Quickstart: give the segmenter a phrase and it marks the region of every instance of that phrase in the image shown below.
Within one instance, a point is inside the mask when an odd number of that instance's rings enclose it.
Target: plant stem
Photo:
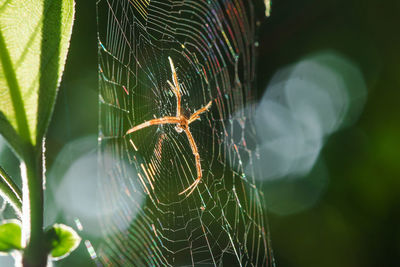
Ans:
[[[3,198],[9,202],[19,217],[21,217],[22,211],[22,195],[20,190],[18,187],[4,169],[0,166],[0,194]]]
[[[46,266],[48,252],[45,245],[45,238],[43,228],[44,201],[43,176],[42,146],[39,143],[36,147],[37,151],[33,148],[30,157],[21,163],[21,173],[23,185],[23,234],[22,239],[25,240],[26,247],[24,251],[22,262],[24,267],[41,267]]]

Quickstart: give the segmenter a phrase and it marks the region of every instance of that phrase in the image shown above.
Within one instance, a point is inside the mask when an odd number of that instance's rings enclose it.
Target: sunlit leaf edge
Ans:
[[[47,231],[53,231],[54,237],[52,235],[50,256],[53,261],[57,261],[66,257],[78,247],[80,243],[81,238],[74,229],[66,225],[62,224],[55,224]]]

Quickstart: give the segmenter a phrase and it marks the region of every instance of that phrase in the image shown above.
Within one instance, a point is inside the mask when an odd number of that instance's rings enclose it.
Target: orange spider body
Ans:
[[[180,132],[184,131],[189,128],[188,119],[183,115],[181,115],[179,119],[179,123],[177,124],[175,128],[178,133],[182,133]]]
[[[193,156],[194,154],[196,164],[197,178],[191,185],[181,192],[180,191],[179,195],[184,194],[188,191],[187,197],[194,191],[198,184],[201,180],[202,176],[200,157],[197,146],[193,137],[190,131],[189,125],[193,122],[200,118],[200,114],[204,113],[206,111],[211,107],[212,102],[211,100],[208,104],[192,114],[189,118],[181,113],[181,98],[180,89],[176,72],[172,59],[169,56],[170,68],[171,66],[173,84],[169,81],[167,81],[170,86],[176,97],[177,102],[176,115],[175,117],[169,116],[153,119],[135,126],[127,131],[126,134],[130,134],[136,131],[147,127],[152,125],[171,124],[176,124],[175,129],[178,133],[185,132],[192,150]]]

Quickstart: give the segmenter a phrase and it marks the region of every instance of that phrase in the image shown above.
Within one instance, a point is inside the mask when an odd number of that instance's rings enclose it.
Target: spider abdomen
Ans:
[[[186,128],[187,130],[189,125],[188,123],[188,119],[183,115],[181,115],[179,119],[180,119],[178,124],[176,125],[175,130],[179,133],[180,133],[186,130]]]

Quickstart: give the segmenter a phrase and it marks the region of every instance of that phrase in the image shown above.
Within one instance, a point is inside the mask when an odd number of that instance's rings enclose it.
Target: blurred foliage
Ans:
[[[271,16],[261,24],[258,77],[258,93],[261,97],[271,78],[277,70],[314,52],[327,49],[339,52],[354,62],[363,73],[368,89],[368,97],[364,110],[356,124],[341,130],[329,138],[320,156],[324,161],[324,172],[328,173],[329,180],[323,192],[312,206],[295,214],[285,215],[269,214],[270,232],[277,265],[285,267],[336,266],[350,267],[364,266],[398,266],[398,256],[400,252],[400,119],[400,106],[397,102],[400,98],[400,36],[397,31],[400,24],[400,0],[377,1],[373,0],[274,0],[272,4]],[[94,1],[80,1],[76,2],[76,18],[69,56],[53,119],[50,126],[47,150],[50,169],[57,154],[66,143],[79,137],[97,133],[98,122],[96,17]],[[83,242],[81,242],[79,249],[69,257],[57,263],[57,266],[96,266],[91,260]],[[10,158],[5,151],[0,156]],[[65,221],[69,215],[64,214]]]
[[[278,266],[398,266],[400,249],[400,163],[400,138],[400,108],[397,102],[400,98],[400,51],[400,35],[398,34],[400,6],[400,2],[396,0],[375,1],[371,0],[364,1],[350,0],[342,1],[280,0],[273,2],[271,18],[263,25],[260,39],[259,80],[261,94],[273,73],[281,67],[296,61],[305,55],[322,49],[333,49],[345,55],[359,66],[367,83],[368,97],[364,111],[356,124],[340,131],[329,138],[321,156],[325,161],[329,176],[329,183],[325,192],[313,208],[290,216],[269,215],[272,242]]]

